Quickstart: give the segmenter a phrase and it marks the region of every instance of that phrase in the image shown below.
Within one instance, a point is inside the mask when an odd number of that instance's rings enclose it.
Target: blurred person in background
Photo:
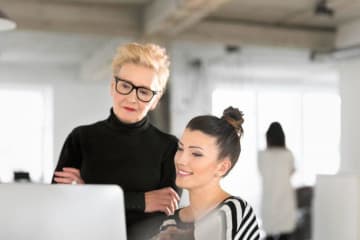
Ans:
[[[295,171],[293,154],[286,146],[284,132],[280,123],[276,122],[272,122],[269,127],[266,133],[266,138],[267,146],[265,150],[259,151],[258,156],[258,165],[260,174],[262,178],[262,199],[261,208],[263,228],[266,233],[266,240],[287,240],[291,239],[291,233],[294,231],[296,223],[296,207],[295,192],[291,184],[291,177]]]

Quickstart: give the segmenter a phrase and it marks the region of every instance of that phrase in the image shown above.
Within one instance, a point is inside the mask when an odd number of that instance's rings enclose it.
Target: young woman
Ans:
[[[109,118],[90,125],[77,127],[70,133],[65,142],[54,175],[53,182],[68,184],[74,183],[81,184],[118,184],[123,188],[125,195],[126,218],[128,239],[144,239],[155,234],[164,218],[175,211],[179,197],[175,185],[175,169],[173,159],[176,151],[177,141],[175,137],[162,132],[156,128],[149,122],[148,113],[155,108],[164,92],[169,75],[169,62],[168,57],[164,49],[156,45],[131,43],[120,47],[113,60],[113,78],[111,82],[111,94],[113,102]]]
[[[293,188],[291,185],[291,177],[294,172],[294,159],[291,151],[286,148],[285,135],[279,122],[273,122],[270,125],[266,133],[267,148],[259,152],[258,157],[258,165],[260,173],[262,177],[262,215],[263,227],[267,235],[266,240],[286,240],[290,239],[291,233],[295,228],[296,214],[295,193]]]
[[[176,211],[174,215],[168,218],[162,225],[160,234],[153,238],[162,240],[175,239],[216,240],[228,240],[239,239],[243,240],[254,239],[260,239],[259,229],[256,217],[250,205],[244,200],[224,191],[220,185],[220,180],[229,173],[236,163],[240,153],[240,138],[243,133],[242,122],[243,124],[243,114],[237,109],[230,107],[224,111],[222,118],[208,115],[195,117],[188,124],[179,142],[177,151],[175,156],[176,178],[176,185],[189,191],[189,195],[190,205]]]

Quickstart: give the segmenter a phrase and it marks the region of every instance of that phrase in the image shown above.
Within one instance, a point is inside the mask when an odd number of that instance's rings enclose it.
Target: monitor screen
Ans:
[[[123,191],[119,186],[113,185],[63,185],[59,184],[55,185],[39,184],[0,184],[0,239],[15,240],[31,239],[42,240],[97,240],[101,239],[112,240],[126,239],[125,213]]]

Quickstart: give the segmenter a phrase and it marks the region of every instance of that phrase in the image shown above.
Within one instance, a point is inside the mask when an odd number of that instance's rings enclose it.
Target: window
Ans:
[[[9,182],[13,181],[13,171],[25,171],[30,173],[31,180],[35,182],[42,182],[49,179],[49,173],[53,167],[52,162],[52,148],[51,93],[48,88],[36,88],[2,87],[0,90],[0,107],[1,111],[0,126],[0,182]]]
[[[287,146],[294,154],[297,171],[293,178],[293,186],[314,185],[316,174],[334,174],[338,171],[340,163],[340,97],[336,92],[315,90],[305,92],[297,89],[276,90],[272,89],[251,90],[241,90],[221,88],[214,91],[212,97],[212,104],[213,114],[220,115],[225,108],[230,105],[237,107],[245,113],[244,129],[245,133],[242,142],[242,151],[239,161],[231,173],[223,181],[224,188],[233,193],[242,196],[256,206],[259,202],[260,196],[260,178],[257,168],[257,151],[266,147],[265,133],[270,123],[276,120],[282,124],[286,137]]]

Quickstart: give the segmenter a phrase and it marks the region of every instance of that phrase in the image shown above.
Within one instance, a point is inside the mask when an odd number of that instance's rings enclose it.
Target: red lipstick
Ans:
[[[126,107],[123,108],[126,110],[132,112],[136,111],[134,108]]]

